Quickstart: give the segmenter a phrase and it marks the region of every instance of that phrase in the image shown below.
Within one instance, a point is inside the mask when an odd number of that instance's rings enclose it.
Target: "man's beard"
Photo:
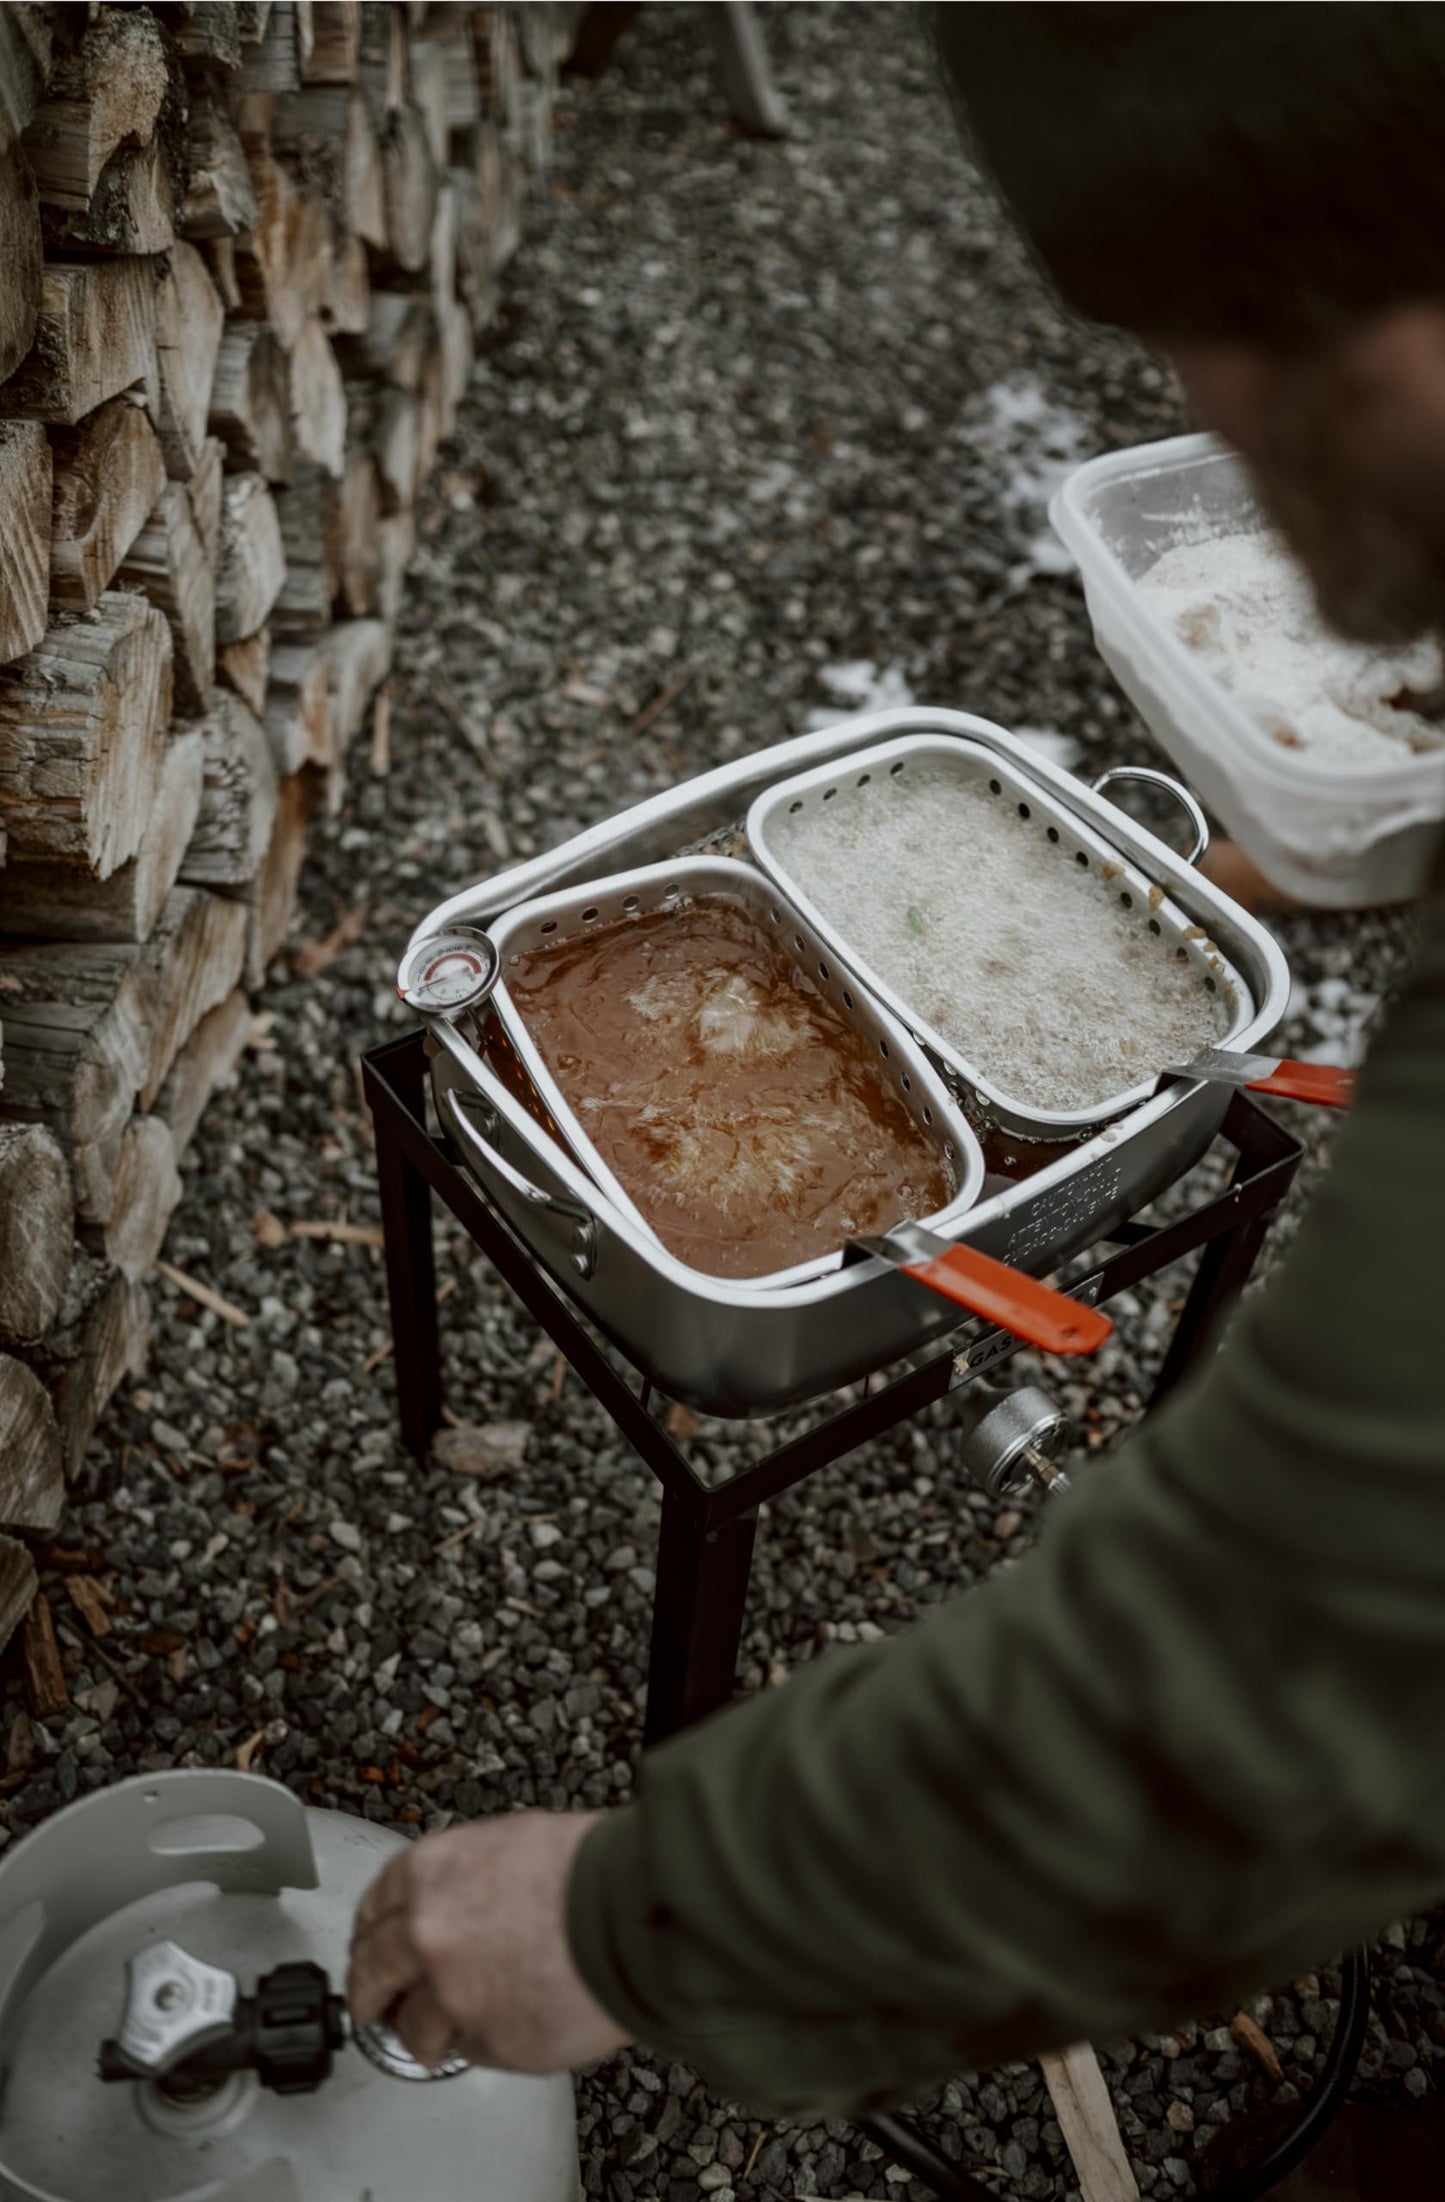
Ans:
[[[1326,622],[1350,639],[1374,645],[1403,643],[1445,627],[1445,451],[1412,452],[1407,463],[1398,454],[1370,448],[1333,394],[1311,393],[1299,407],[1271,420],[1268,433],[1244,454],[1260,505],[1307,570]]]

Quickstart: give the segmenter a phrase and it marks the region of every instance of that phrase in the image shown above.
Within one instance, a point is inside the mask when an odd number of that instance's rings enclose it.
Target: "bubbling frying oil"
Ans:
[[[668,911],[650,912],[526,954],[505,970],[505,983],[539,1053],[601,1157],[670,1252],[703,1272],[733,1278],[763,1276],[834,1251],[850,1236],[884,1230],[904,1217],[926,1218],[948,1205],[956,1186],[944,1157],[905,1108],[872,1044],[791,962],[762,926],[731,898],[709,895]]]

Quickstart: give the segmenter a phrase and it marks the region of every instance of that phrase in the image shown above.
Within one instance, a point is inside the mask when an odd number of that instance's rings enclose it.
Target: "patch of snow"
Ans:
[[[1049,729],[1030,727],[1013,727],[1011,731],[1038,754],[1062,769],[1072,770],[1083,754],[1082,744],[1076,739]]]
[[[811,708],[807,716],[805,731],[815,732],[836,724],[841,717],[858,713],[905,707],[917,701],[901,667],[895,664],[880,668],[873,660],[860,660],[841,663],[823,668],[819,677],[823,687],[832,693],[846,709],[824,706]]]
[[[1085,457],[1096,440],[1084,419],[1047,396],[1037,376],[1026,374],[993,385],[983,396],[980,417],[970,434],[978,450],[1000,468],[998,500],[1001,511],[1017,528],[1029,531],[1023,556],[1009,572],[1009,584],[1019,587],[1038,574],[1069,573],[1075,561],[1048,524],[1046,508],[1056,488]]]

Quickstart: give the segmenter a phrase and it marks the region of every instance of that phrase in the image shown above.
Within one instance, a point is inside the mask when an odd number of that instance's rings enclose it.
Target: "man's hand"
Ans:
[[[572,1962],[565,1929],[566,1888],[575,1851],[601,1814],[532,1812],[507,1815],[429,1836],[395,1856],[371,1885],[359,1906],[352,1947],[347,2000],[358,2024],[388,2019],[412,2054],[430,2066],[455,2053],[492,2068],[539,2073],[568,2069],[610,2054],[628,2039],[593,1998]]]

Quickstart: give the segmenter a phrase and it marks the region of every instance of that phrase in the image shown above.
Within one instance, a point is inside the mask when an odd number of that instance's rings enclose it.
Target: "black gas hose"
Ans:
[[[1211,2202],[1254,2202],[1275,2187],[1312,2149],[1345,2100],[1363,2047],[1370,2009],[1370,1968],[1368,1951],[1362,1947],[1348,1952],[1341,1961],[1340,2009],[1320,2077],[1289,2126],[1271,2142],[1251,2166],[1199,2190]],[[1007,2193],[994,2184],[985,2185],[951,2162],[912,2122],[890,2115],[876,2115],[858,2121],[861,2130],[877,2143],[893,2161],[945,2202],[1007,2202]]]

